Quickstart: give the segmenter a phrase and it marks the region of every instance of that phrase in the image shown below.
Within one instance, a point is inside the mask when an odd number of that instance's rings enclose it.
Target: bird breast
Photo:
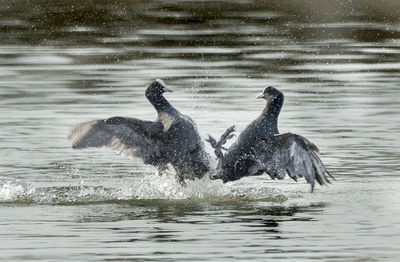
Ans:
[[[167,113],[163,113],[159,114],[158,120],[162,123],[164,128],[164,132],[169,130],[169,129],[175,121],[176,119],[174,117]]]

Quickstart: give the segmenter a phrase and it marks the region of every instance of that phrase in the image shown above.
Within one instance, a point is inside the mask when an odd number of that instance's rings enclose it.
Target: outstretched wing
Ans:
[[[317,154],[319,150],[315,145],[305,138],[299,135],[288,133],[280,135],[277,135],[267,140],[258,143],[254,149],[254,156],[256,160],[256,164],[251,167],[251,173],[257,173],[264,172],[268,173],[271,178],[283,179],[286,175],[297,181],[298,177],[304,177],[307,182],[311,184],[311,188],[313,191],[316,180],[318,184],[322,185],[330,182],[328,176],[332,177],[327,170]]]
[[[116,117],[112,117],[104,120],[96,120],[81,124],[73,129],[68,137],[73,140],[73,149],[81,149],[91,147],[105,147],[110,148],[127,157],[132,158],[140,158],[147,164],[158,165],[162,163],[162,153],[164,146],[162,140],[163,125],[160,122],[144,121],[133,118]]]

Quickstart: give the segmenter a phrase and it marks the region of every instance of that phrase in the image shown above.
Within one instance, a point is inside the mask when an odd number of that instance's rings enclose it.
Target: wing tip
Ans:
[[[93,127],[95,125],[100,121],[104,121],[102,120],[91,120],[93,121],[86,122],[79,125],[73,128],[67,136],[68,140],[72,140],[73,142],[72,148],[75,149],[80,149],[85,147],[80,144],[80,143],[85,137]]]
[[[325,167],[324,165],[325,171],[332,180],[336,181],[335,177],[325,168]],[[331,183],[330,180],[329,183]]]

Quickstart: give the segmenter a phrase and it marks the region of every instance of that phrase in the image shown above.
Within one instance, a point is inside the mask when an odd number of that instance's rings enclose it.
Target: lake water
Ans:
[[[396,261],[400,258],[400,139],[400,3],[396,1],[268,1],[195,1],[116,1],[1,1],[0,18],[0,261],[247,261],[251,260]],[[262,112],[265,102],[253,99],[265,85],[273,85],[285,93],[286,98],[279,125],[281,131],[301,134],[320,146],[322,160],[337,180],[329,187],[316,187],[314,194],[303,180],[297,183],[289,179],[272,181],[266,176],[247,178],[228,184],[206,179],[190,182],[187,187],[180,187],[171,176],[159,177],[153,167],[121,157],[106,149],[73,151],[67,136],[72,127],[85,121],[113,116],[131,116],[152,121],[156,113],[144,96],[144,89],[156,78],[162,78],[175,92],[165,95],[174,106],[195,120],[202,135],[218,135],[234,123],[239,131]]]

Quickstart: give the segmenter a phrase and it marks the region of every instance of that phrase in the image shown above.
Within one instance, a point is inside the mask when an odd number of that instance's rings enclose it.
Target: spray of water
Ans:
[[[35,188],[31,185],[18,180],[11,180],[3,178],[1,178],[0,181],[0,202],[9,202],[16,201],[18,200],[23,201],[28,199],[35,194]]]
[[[251,201],[260,200],[272,202],[281,202],[287,199],[279,190],[267,187],[250,186],[245,183],[232,183],[224,184],[218,180],[210,180],[207,176],[202,179],[189,181],[184,185],[179,184],[176,180],[174,176],[170,175],[159,176],[157,173],[139,178],[127,178],[122,180],[111,186],[104,183],[104,185],[92,185],[83,179],[79,185],[42,187],[37,187],[19,180],[14,180],[7,178],[0,178],[0,202],[7,203],[21,203],[32,202],[42,204],[86,204],[104,202],[127,201],[147,199],[181,200],[187,199],[203,201]]]

